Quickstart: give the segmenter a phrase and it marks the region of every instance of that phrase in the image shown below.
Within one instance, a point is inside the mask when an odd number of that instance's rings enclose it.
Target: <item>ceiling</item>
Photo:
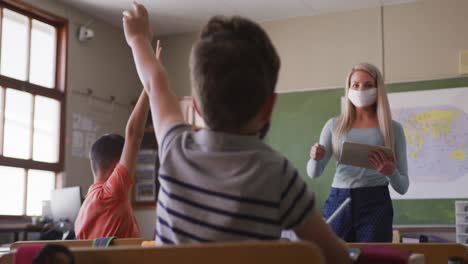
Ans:
[[[240,15],[245,16],[260,22],[270,21],[293,17],[310,16],[320,14],[367,8],[411,2],[416,0],[140,0],[147,8],[156,34],[161,35],[178,33],[196,31],[213,15]],[[122,11],[131,7],[131,0],[58,0],[68,5],[76,8],[95,17],[114,25],[121,26]]]

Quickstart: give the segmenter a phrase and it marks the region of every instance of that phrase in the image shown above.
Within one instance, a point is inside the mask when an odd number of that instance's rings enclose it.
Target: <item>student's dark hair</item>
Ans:
[[[280,65],[280,59],[274,47],[266,33],[259,25],[247,19],[240,17],[213,17],[203,29],[198,39],[192,48],[190,62],[192,84],[199,108],[208,127],[214,130],[223,131],[233,131],[241,129],[258,113],[268,97],[273,94],[277,82]]]
[[[97,140],[93,144],[91,149],[90,156],[92,167],[94,172],[101,171],[106,171],[111,168],[114,162],[119,161],[122,153],[125,141],[124,137],[120,135],[116,134],[107,134],[102,136]]]

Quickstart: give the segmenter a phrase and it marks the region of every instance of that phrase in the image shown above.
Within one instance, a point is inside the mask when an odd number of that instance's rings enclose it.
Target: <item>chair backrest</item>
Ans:
[[[190,263],[211,264],[241,264],[246,263],[269,264],[282,264],[286,263],[309,264],[324,264],[324,258],[320,249],[312,243],[302,242],[245,242],[243,243],[221,243],[199,244],[175,246],[151,247],[125,246],[118,246],[106,248],[88,248],[82,247],[70,248],[75,258],[75,263],[80,264],[90,263],[111,264],[137,263],[141,264],[163,262],[174,264]],[[7,264],[12,262],[0,262],[2,264]]]
[[[348,247],[359,248],[366,245],[382,245],[395,247],[409,250],[415,253],[420,253],[425,255],[425,264],[435,264],[446,263],[448,262],[448,258],[454,256],[461,257],[464,261],[468,263],[468,247],[461,244],[451,243],[399,243],[395,244],[389,243],[348,243]]]
[[[10,252],[11,253],[2,253],[2,255],[0,255],[0,264],[9,264],[13,263],[13,258],[14,254]]]
[[[16,249],[20,246],[24,245],[41,244],[51,244],[62,245],[68,247],[91,247],[93,240],[43,240],[39,241],[20,241],[10,244],[10,250]],[[122,246],[141,245],[144,239],[142,238],[118,238],[113,240],[111,246]]]
[[[72,250],[75,256],[76,263],[111,263],[115,264],[132,263],[154,263],[159,261],[170,262],[171,264],[194,263],[213,264],[217,263],[230,264],[255,263],[262,264],[274,264],[295,263],[300,264],[325,263],[321,250],[313,244],[304,242],[243,242],[245,243],[196,244],[192,245],[170,246],[149,248],[135,247],[119,247],[96,249],[77,248]]]

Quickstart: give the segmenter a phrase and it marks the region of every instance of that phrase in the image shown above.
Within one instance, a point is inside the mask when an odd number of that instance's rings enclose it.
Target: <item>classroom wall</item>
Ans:
[[[183,96],[191,94],[189,87],[190,87],[190,83],[188,62],[192,45],[196,39],[198,34],[196,33],[185,33],[183,34],[178,34],[160,37],[162,48],[162,60],[166,68],[169,72],[169,80],[171,87],[175,88],[178,95]]]
[[[468,48],[468,34],[466,34],[468,1],[462,0],[420,0],[407,4],[384,6],[383,16],[384,28],[382,32],[380,8],[375,8],[322,15],[312,17],[294,18],[272,22],[261,23],[272,39],[282,59],[282,67],[277,88],[280,92],[342,87],[349,67],[361,61],[368,61],[382,68],[384,55],[386,82],[414,81],[454,77],[458,76],[458,50]],[[165,56],[166,65],[173,87],[179,95],[190,95],[190,87],[188,69],[188,56],[191,44],[196,37],[196,32],[162,37],[163,45],[169,46],[175,44]],[[382,34],[384,41],[384,54],[382,48]]]
[[[276,47],[282,61],[282,66],[277,87],[278,91],[288,91],[315,88],[322,88],[342,86],[344,82],[344,77],[350,65],[363,61],[368,61],[381,67],[380,10],[374,8],[312,17],[288,19],[288,20],[265,23],[263,25]]]
[[[385,21],[385,48],[386,76],[388,82],[394,82],[449,78],[459,76],[458,72],[459,50],[468,48],[468,36],[467,32],[468,20],[468,0],[426,0],[404,5],[386,6],[384,15]]]

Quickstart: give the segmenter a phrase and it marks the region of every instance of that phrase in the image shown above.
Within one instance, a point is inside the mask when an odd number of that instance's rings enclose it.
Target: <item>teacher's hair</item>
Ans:
[[[367,63],[359,63],[350,70],[347,77],[345,87],[345,99],[344,108],[341,114],[337,119],[334,130],[332,142],[333,144],[333,152],[335,157],[339,157],[341,150],[340,150],[343,137],[352,127],[353,122],[356,117],[356,111],[355,107],[348,98],[348,93],[350,86],[350,81],[354,72],[359,71],[367,72],[375,81],[377,90],[377,100],[375,108],[377,115],[380,130],[384,138],[385,147],[388,147],[394,151],[394,138],[392,126],[392,119],[386,91],[382,75],[378,68],[371,64]]]

